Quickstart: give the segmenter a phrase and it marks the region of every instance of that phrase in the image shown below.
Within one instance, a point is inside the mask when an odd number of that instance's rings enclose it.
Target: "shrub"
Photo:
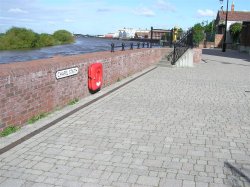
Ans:
[[[43,34],[40,34],[38,42],[38,45],[39,47],[52,46],[56,44],[56,42],[53,36],[45,33],[41,33]]]
[[[240,23],[235,23],[231,25],[229,30],[230,32],[231,38],[232,36],[233,43],[236,43],[238,41],[240,33],[242,29],[242,24]]]
[[[57,45],[63,44],[70,43],[74,42],[74,38],[73,35],[69,32],[65,30],[61,30],[57,31],[52,35],[46,34],[45,33],[41,34],[40,35],[36,33],[29,29],[23,28],[13,27],[10,29],[5,33],[0,33],[0,50],[22,49],[27,49],[41,47]]]
[[[32,48],[36,47],[36,45],[38,38],[38,34],[35,33],[31,30],[26,29],[24,28],[20,28],[14,27],[10,29],[9,29],[3,37],[6,49],[17,49],[28,48]]]
[[[194,31],[193,38],[195,44],[199,44],[204,38],[204,30],[203,26],[199,23],[198,23],[194,25],[193,30]]]
[[[53,33],[55,34],[53,34],[54,38],[61,44],[64,44],[71,43],[75,40],[74,39],[73,35],[69,32],[65,30],[59,30]]]

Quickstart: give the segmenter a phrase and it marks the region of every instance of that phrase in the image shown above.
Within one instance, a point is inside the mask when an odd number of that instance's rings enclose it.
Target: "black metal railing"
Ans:
[[[115,52],[115,50],[122,50],[120,51],[130,50],[144,48],[160,47],[161,47],[163,46],[157,43],[144,42],[140,42],[134,43],[135,42],[128,43],[122,42],[122,44],[120,45],[116,45],[113,43],[111,43],[111,52]]]
[[[172,65],[176,65],[175,64],[178,60],[189,48],[193,48],[193,30],[191,29],[186,32],[186,33],[178,42],[174,43],[173,44],[173,48],[174,48],[172,52],[167,56],[168,61],[170,61]]]

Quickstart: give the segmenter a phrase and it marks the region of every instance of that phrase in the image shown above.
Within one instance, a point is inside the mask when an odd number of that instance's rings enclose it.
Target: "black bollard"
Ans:
[[[149,42],[147,42],[147,48],[149,48]]]
[[[114,52],[114,43],[111,43],[111,52]]]
[[[133,50],[133,42],[131,42],[130,45],[130,50]]]
[[[145,44],[143,41],[142,46],[143,49],[145,45]]]
[[[140,47],[140,42],[138,42],[137,45],[137,49],[141,48]]]
[[[125,51],[125,43],[123,41],[122,46],[122,51]]]

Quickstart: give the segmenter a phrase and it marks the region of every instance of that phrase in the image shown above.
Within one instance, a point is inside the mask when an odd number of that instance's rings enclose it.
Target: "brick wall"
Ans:
[[[202,58],[202,49],[200,48],[193,48],[193,63],[200,63]]]
[[[215,45],[214,43],[215,46],[213,47],[221,47],[222,46],[223,34],[216,34],[215,37]]]
[[[44,112],[50,112],[59,107],[66,106],[72,99],[85,97],[91,93],[89,93],[87,81],[88,77],[87,73],[89,64],[96,62],[100,62],[103,63],[104,73],[104,77],[103,87],[114,83],[118,80],[140,71],[158,62],[169,50],[165,48],[160,49],[154,48],[156,49],[142,49],[130,51],[118,51],[114,53],[106,52],[102,52],[79,55],[71,56],[57,56],[53,58],[16,63],[0,65],[0,130],[9,125],[16,125],[20,126],[26,123],[28,119]],[[76,75],[57,80],[55,77],[55,73],[59,70],[65,69],[78,66],[80,72]]]

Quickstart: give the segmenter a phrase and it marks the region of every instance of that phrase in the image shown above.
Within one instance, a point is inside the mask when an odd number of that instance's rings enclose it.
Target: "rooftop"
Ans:
[[[250,21],[250,12],[248,11],[249,12],[243,11],[228,11],[228,21]],[[226,18],[226,11],[219,11],[217,15],[217,18],[215,19],[220,20],[225,20]]]

